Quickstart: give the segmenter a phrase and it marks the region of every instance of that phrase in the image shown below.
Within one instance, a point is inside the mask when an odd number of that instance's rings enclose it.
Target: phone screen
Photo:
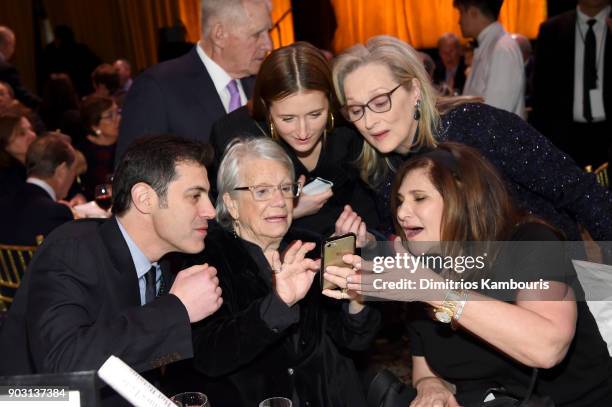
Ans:
[[[350,233],[345,235],[329,238],[324,241],[322,247],[322,271],[320,274],[321,285],[322,289],[334,289],[338,287],[336,285],[324,279],[324,271],[326,266],[348,266],[343,262],[342,257],[346,254],[354,254],[356,247],[356,234]]]

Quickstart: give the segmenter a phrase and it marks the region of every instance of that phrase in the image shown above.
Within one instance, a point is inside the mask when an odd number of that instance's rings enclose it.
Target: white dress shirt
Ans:
[[[118,218],[115,218],[121,233],[125,240],[131,255],[132,260],[134,264],[138,280],[141,306],[146,304],[146,283],[145,276],[153,265],[156,269],[156,292],[159,291],[161,283],[161,271],[157,262],[151,263],[148,259],[132,239],[125,228],[119,220]]]
[[[525,118],[524,99],[525,77],[523,58],[519,46],[503,28],[499,22],[494,22],[481,31],[477,38],[479,45],[475,50],[470,74],[468,75],[464,88],[463,95],[469,95],[482,96],[489,105],[515,113],[521,117]]]
[[[227,113],[229,109],[230,97],[230,93],[227,86],[233,78],[228,75],[227,72],[207,55],[199,44],[196,47],[197,52],[210,76],[213,82],[217,92]],[[236,80],[240,94],[241,106],[245,106],[247,99],[240,80]]]
[[[573,110],[573,119],[577,122],[586,122],[583,113],[583,94],[584,50],[585,46],[584,42],[588,28],[587,20],[593,18],[597,21],[593,26],[596,42],[597,85],[596,89],[591,90],[591,110],[593,118],[593,122],[603,121],[606,119],[604,107],[603,96],[604,64],[604,54],[606,38],[606,32],[608,28],[606,18],[609,15],[611,6],[607,6],[594,17],[590,17],[585,14],[577,6],[577,17],[575,35],[574,87]],[[612,75],[607,79],[612,81]]]
[[[29,177],[26,179],[26,183],[28,183],[36,185],[43,189],[53,200],[53,201],[57,201],[56,193],[55,192],[53,188],[46,182],[40,179],[33,177]]]

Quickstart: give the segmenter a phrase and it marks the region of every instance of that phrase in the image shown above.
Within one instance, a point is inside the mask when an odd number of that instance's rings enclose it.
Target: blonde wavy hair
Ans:
[[[414,78],[419,85],[421,94],[421,115],[418,125],[418,132],[412,147],[416,149],[423,147],[432,148],[436,146],[435,131],[440,122],[440,116],[436,107],[437,99],[437,94],[434,88],[417,52],[406,43],[394,37],[381,35],[370,38],[365,45],[358,44],[346,50],[335,58],[332,73],[335,90],[341,106],[346,104],[346,97],[344,91],[344,83],[347,76],[358,68],[368,64],[382,64],[388,68],[397,82],[402,84],[407,91],[412,91]],[[387,158],[366,142],[363,146],[358,162],[361,178],[369,184],[374,185],[381,181],[392,167]]]

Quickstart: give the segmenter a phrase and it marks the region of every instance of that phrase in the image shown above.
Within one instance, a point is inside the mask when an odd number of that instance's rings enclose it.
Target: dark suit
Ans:
[[[31,93],[23,86],[17,69],[11,64],[5,61],[0,61],[0,81],[6,82],[12,87],[16,99],[26,106],[33,109],[37,108],[41,101],[39,97]]]
[[[213,82],[197,52],[195,46],[191,51],[181,57],[155,65],[136,78],[125,99],[119,137],[117,145],[116,158],[119,160],[131,142],[143,135],[171,133],[175,135],[207,142],[212,124],[226,113]],[[245,78],[241,82],[247,98],[251,96],[254,78]]]
[[[603,87],[604,108],[607,120],[599,123],[578,123],[573,121],[575,49],[575,36],[577,13],[575,9],[552,18],[541,24],[537,42],[534,75],[533,125],[560,148],[572,156],[579,165],[602,163],[608,159],[607,154],[612,132],[610,127],[612,112],[612,32],[608,27],[604,53],[604,70]]]
[[[0,243],[20,245],[36,245],[36,235],[46,236],[57,227],[74,219],[72,213],[68,206],[55,202],[46,191],[37,185],[24,182],[13,194],[0,200],[0,222],[3,226],[0,230]]]
[[[184,306],[175,295],[164,295],[141,307],[137,274],[128,248],[115,219],[106,220],[90,219],[71,222],[56,229],[38,250],[23,280],[0,336],[1,363],[0,374],[48,373],[98,369],[112,353],[138,371],[150,370],[171,362],[192,356],[191,330],[188,315]],[[161,264],[163,285],[170,287],[172,278],[166,266]]]
[[[462,92],[466,79],[465,71],[466,67],[465,62],[463,57],[461,57],[454,76],[454,90],[456,90],[460,93]],[[438,85],[442,84],[446,82],[446,69],[444,65],[441,61],[437,61],[436,68],[434,72],[434,83]]]

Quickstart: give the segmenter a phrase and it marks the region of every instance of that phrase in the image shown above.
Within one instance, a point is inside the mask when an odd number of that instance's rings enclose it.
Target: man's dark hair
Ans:
[[[67,166],[71,166],[77,157],[70,143],[70,137],[61,133],[54,132],[48,133],[37,139],[28,147],[26,158],[26,167],[27,175],[42,178],[47,178],[53,176],[57,167],[65,162]]]
[[[480,10],[482,14],[494,20],[497,20],[504,0],[454,0],[452,5],[456,8],[460,8],[465,9],[471,6],[473,6]]]
[[[94,86],[99,85],[104,85],[109,92],[110,95],[112,95],[118,91],[120,86],[120,82],[119,75],[117,71],[112,65],[108,64],[101,64],[92,72],[91,76]]]
[[[113,213],[119,216],[124,214],[131,207],[131,190],[134,185],[141,182],[145,183],[152,187],[158,195],[161,207],[165,205],[168,185],[176,178],[176,165],[183,163],[192,163],[207,166],[212,160],[212,150],[209,145],[171,135],[161,135],[157,136],[145,136],[132,143],[123,156],[115,172],[113,182]]]

